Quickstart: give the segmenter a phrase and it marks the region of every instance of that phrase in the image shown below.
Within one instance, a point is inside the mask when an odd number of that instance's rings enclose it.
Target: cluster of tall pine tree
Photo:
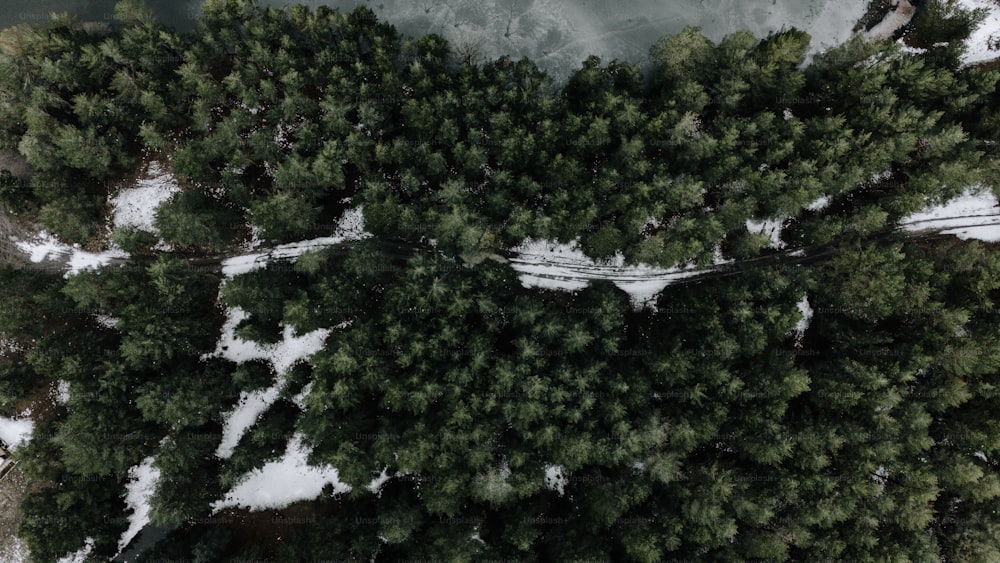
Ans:
[[[742,32],[713,43],[693,28],[657,41],[644,65],[588,58],[565,84],[556,85],[528,59],[471,63],[436,35],[407,39],[366,9],[263,8],[248,0],[208,0],[195,33],[180,34],[156,24],[141,2],[126,0],[109,30],[86,27],[65,16],[0,31],[0,145],[16,147],[35,171],[29,180],[0,177],[0,199],[23,220],[37,221],[69,242],[102,244],[109,192],[153,158],[168,163],[184,188],[156,212],[156,233],[129,229],[110,234],[134,259],[67,278],[30,267],[0,269],[0,333],[13,344],[0,361],[0,408],[7,414],[63,381],[70,399],[40,413],[30,442],[16,451],[26,474],[48,485],[26,499],[20,533],[38,561],[55,560],[93,540],[92,559],[105,561],[119,550],[129,469],[151,456],[160,475],[151,503],[153,523],[173,530],[139,560],[743,560],[984,561],[1000,559],[1000,314],[1000,255],[991,244],[900,232],[899,219],[974,186],[997,188],[998,71],[960,64],[969,13],[929,9],[917,20],[927,52],[903,52],[897,43],[854,40],[805,61],[809,35],[790,29],[759,40]],[[636,309],[623,291],[605,282],[572,293],[523,287],[509,263],[460,258],[504,252],[527,238],[578,243],[588,257],[664,266],[734,259],[731,271],[665,287],[650,308]],[[212,515],[212,506],[248,472],[280,457],[293,433],[312,448],[311,462],[335,467],[350,489],[272,513]],[[222,280],[199,257],[237,252],[254,230],[268,245],[325,235],[346,209],[361,205],[371,237]],[[228,306],[248,312],[236,334],[259,343],[275,343],[289,326],[298,334],[335,326],[322,350],[280,375],[264,362],[235,363],[213,356]],[[243,393],[261,389],[283,380],[278,398],[223,460],[215,455],[226,417]],[[777,256],[769,236],[747,230],[747,221],[780,221],[782,245],[804,252],[801,261]],[[153,248],[160,237],[174,246],[172,253]],[[801,329],[803,298],[812,312]]]

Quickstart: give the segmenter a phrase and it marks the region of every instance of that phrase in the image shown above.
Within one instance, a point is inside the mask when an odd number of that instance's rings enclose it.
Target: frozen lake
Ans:
[[[746,29],[760,37],[784,27],[797,27],[813,35],[813,49],[834,45],[848,38],[854,25],[863,14],[868,4],[867,0],[461,0],[438,1],[424,0],[299,0],[309,6],[325,5],[347,11],[363,4],[407,35],[441,34],[456,46],[467,45],[476,49],[482,57],[491,58],[506,54],[514,58],[529,57],[556,77],[564,77],[590,54],[640,63],[644,61],[649,46],[661,36],[677,32],[690,25],[699,26],[710,39],[719,40],[726,34]],[[44,21],[50,11],[68,11],[85,20],[110,21],[115,0],[5,0],[0,15],[0,27],[26,22]],[[202,0],[147,0],[165,23],[183,29],[190,29]],[[292,3],[284,0],[263,0],[263,4],[280,6]]]

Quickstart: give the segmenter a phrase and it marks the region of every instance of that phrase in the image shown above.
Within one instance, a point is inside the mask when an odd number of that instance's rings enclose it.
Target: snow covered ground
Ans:
[[[968,64],[985,61],[1000,57],[1000,51],[990,50],[989,45],[991,39],[995,38],[1000,39],[1000,7],[993,0],[958,0],[958,5],[969,10],[983,8],[988,10],[988,16],[966,41],[967,51],[962,57],[962,62]]]
[[[342,216],[334,233],[330,236],[301,241],[280,245],[269,251],[254,253],[238,256],[223,261],[223,272],[227,277],[231,277],[258,269],[264,268],[269,261],[277,259],[291,259],[296,258],[312,250],[320,248],[368,238],[373,235],[364,230],[363,207],[359,206],[348,210]]]
[[[93,538],[87,538],[84,546],[76,552],[68,554],[57,561],[57,563],[84,563],[94,547],[94,542]]]
[[[26,563],[30,561],[30,554],[26,542],[15,536],[8,539],[10,544],[5,548],[0,548],[0,559],[6,563]]]
[[[285,453],[279,460],[267,463],[261,468],[250,472],[235,486],[228,492],[223,500],[212,503],[213,513],[228,507],[247,508],[252,511],[283,508],[295,502],[314,499],[320,495],[324,486],[329,483],[333,485],[335,494],[343,493],[350,490],[350,486],[340,482],[337,470],[328,466],[316,467],[308,464],[307,459],[312,450],[303,443],[302,435],[296,434],[290,439]]]
[[[556,491],[560,496],[564,496],[567,480],[564,468],[558,465],[548,465],[545,469],[546,473],[545,478],[545,482],[548,489]]]
[[[647,265],[626,266],[620,253],[606,263],[597,263],[585,255],[577,246],[577,241],[565,244],[538,239],[528,239],[511,251],[518,255],[509,259],[510,266],[520,274],[519,279],[524,287],[534,287],[572,291],[578,291],[588,286],[591,280],[607,279],[627,293],[637,308],[652,306],[658,293],[672,282],[702,273],[692,267],[664,269]]]
[[[66,405],[69,401],[71,397],[70,388],[70,382],[63,380],[58,380],[57,385],[54,391],[53,397],[56,403],[60,405]]]
[[[0,417],[0,438],[13,450],[30,439],[34,428],[34,422],[25,415],[16,419],[5,417]]]
[[[223,427],[223,436],[215,455],[224,459],[230,457],[242,436],[277,399],[285,381],[285,375],[291,366],[320,350],[331,330],[321,329],[302,335],[296,335],[290,326],[284,327],[283,341],[272,344],[262,344],[241,339],[235,335],[235,327],[248,316],[247,312],[239,308],[230,308],[215,352],[211,354],[238,363],[261,359],[269,363],[277,375],[276,383],[267,389],[241,393],[241,397],[235,408],[228,414]]]
[[[797,323],[794,331],[797,340],[801,340],[809,326],[813,316],[814,312],[808,300],[808,295],[804,295],[797,305],[797,306],[802,317]]]
[[[976,187],[972,187],[965,190],[960,196],[942,204],[931,207],[902,219],[902,226],[911,233],[929,229],[945,229],[942,234],[953,234],[963,240],[974,239],[990,242],[1000,241],[1000,208],[996,197],[992,192]]]
[[[150,521],[150,502],[160,476],[160,470],[153,465],[154,461],[153,457],[146,457],[142,463],[129,469],[130,482],[126,486],[126,505],[132,512],[128,515],[129,527],[122,535],[119,541],[119,552],[125,549],[128,545]]]
[[[135,187],[123,189],[114,197],[108,199],[113,209],[111,217],[113,228],[125,227],[129,226],[156,233],[154,222],[156,211],[160,205],[169,199],[176,192],[180,189],[175,177],[154,160],[148,164],[145,178],[138,180]]]
[[[387,472],[387,468],[383,468],[379,476],[375,478],[369,483],[368,488],[373,494],[378,494],[382,486],[392,477]],[[397,477],[399,474],[397,471]]]
[[[43,230],[39,235],[29,241],[15,241],[17,247],[27,254],[31,262],[38,263],[48,260],[59,261],[66,261],[66,278],[88,269],[95,269],[108,264],[116,258],[129,258],[128,254],[122,250],[114,249],[98,253],[88,252],[80,249],[79,245],[71,245],[61,242],[57,237]]]

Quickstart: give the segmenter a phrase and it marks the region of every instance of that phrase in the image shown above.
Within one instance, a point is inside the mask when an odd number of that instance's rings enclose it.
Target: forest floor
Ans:
[[[18,466],[14,466],[0,481],[0,561],[12,563],[27,560],[27,548],[17,536],[17,532],[23,518],[20,508],[23,499],[29,494],[42,488],[41,483],[25,475]]]

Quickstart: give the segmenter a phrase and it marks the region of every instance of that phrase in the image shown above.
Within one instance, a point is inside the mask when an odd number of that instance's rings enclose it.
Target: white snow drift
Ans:
[[[577,246],[577,241],[567,244],[538,239],[527,239],[512,251],[518,254],[509,260],[511,267],[520,273],[519,279],[524,287],[534,287],[572,291],[578,291],[588,286],[591,280],[610,280],[629,295],[636,307],[652,306],[658,293],[672,282],[701,273],[693,267],[665,269],[643,264],[631,266],[626,266],[620,253],[605,263],[597,263],[582,252]]]
[[[88,252],[80,249],[79,245],[69,245],[58,240],[58,238],[46,231],[42,231],[31,241],[15,241],[18,248],[29,255],[29,260],[35,264],[47,260],[64,260],[67,265],[66,278],[88,269],[95,269],[108,264],[116,258],[129,258],[128,254],[122,250],[114,249],[98,253]]]
[[[320,495],[325,484],[333,484],[335,493],[343,493],[350,490],[350,486],[340,482],[337,469],[327,466],[317,467],[309,465],[306,461],[312,449],[304,445],[301,434],[295,434],[289,441],[286,451],[281,459],[265,464],[262,468],[251,471],[235,486],[229,491],[224,499],[213,504],[213,513],[228,507],[247,508],[252,511],[283,508],[295,502],[313,499]]]
[[[961,57],[963,63],[969,64],[991,60],[1000,56],[1000,52],[988,48],[991,40],[1000,39],[1000,7],[991,0],[958,0],[958,5],[966,9],[973,10],[981,7],[989,11],[984,21],[975,29],[966,41],[967,51]]]
[[[155,491],[160,475],[160,470],[153,465],[154,461],[153,457],[146,457],[142,463],[129,469],[130,482],[126,486],[126,500],[127,508],[131,510],[128,518],[130,527],[122,534],[118,544],[119,552],[125,549],[128,545],[150,521],[150,501]]]
[[[1000,210],[996,196],[990,191],[977,186],[968,188],[959,196],[942,204],[931,206],[924,210],[906,217],[901,224],[907,230],[913,232],[932,229],[945,229],[941,233],[957,235],[961,240],[974,239],[990,242],[1000,241]]]
[[[0,438],[13,450],[30,439],[34,428],[34,423],[31,419],[24,416],[16,419],[0,416]]]
[[[176,180],[172,174],[163,169],[159,162],[149,162],[145,178],[138,180],[135,187],[123,189],[113,198],[108,199],[113,207],[112,218],[113,228],[128,227],[134,227],[147,231],[155,233],[154,221],[157,209],[163,203],[171,198],[174,193],[180,190]]]
[[[59,559],[56,563],[84,563],[87,559],[94,547],[95,542],[93,538],[89,537],[85,541],[85,545],[78,551],[67,555]]]
[[[364,230],[363,207],[359,206],[344,212],[335,231],[331,236],[322,237],[280,245],[269,251],[254,253],[238,256],[223,261],[223,274],[230,277],[263,268],[270,260],[279,259],[293,259],[315,249],[368,238],[373,235]]]
[[[247,312],[239,308],[229,308],[215,353],[205,357],[217,356],[238,363],[261,359],[269,363],[277,375],[276,383],[267,389],[241,393],[241,397],[235,408],[229,413],[223,426],[223,436],[215,455],[225,459],[230,457],[242,436],[277,399],[281,389],[285,383],[285,374],[295,363],[321,350],[331,329],[321,329],[297,336],[291,326],[285,326],[283,330],[283,341],[272,344],[262,344],[241,339],[235,335],[235,327],[248,316]]]

